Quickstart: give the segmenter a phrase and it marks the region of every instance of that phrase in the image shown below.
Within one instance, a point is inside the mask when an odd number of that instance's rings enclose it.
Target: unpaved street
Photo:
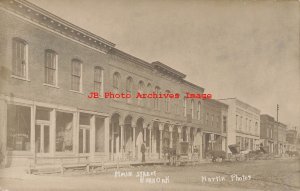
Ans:
[[[2,174],[0,181],[2,190],[6,189],[10,191],[29,190],[89,190],[93,191],[104,190],[229,190],[300,190],[300,176],[299,159],[278,159],[274,160],[263,160],[240,162],[228,162],[209,164],[202,164],[195,166],[182,166],[178,167],[160,166],[154,166],[138,167],[126,169],[112,170],[90,174],[79,172],[69,172],[62,176],[58,174],[46,175],[27,175],[15,178],[6,176]],[[144,176],[144,184],[136,175]]]

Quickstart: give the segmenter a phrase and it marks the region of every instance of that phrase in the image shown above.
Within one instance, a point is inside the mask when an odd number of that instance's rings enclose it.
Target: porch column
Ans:
[[[34,104],[31,108],[31,130],[30,135],[31,133],[30,137],[31,135],[31,151],[34,157],[34,163],[36,163],[36,153],[35,138],[35,121],[36,111],[36,107]]]
[[[54,154],[56,150],[56,109],[52,109],[52,111],[50,113],[50,152],[51,156],[54,156]]]
[[[152,144],[153,146],[152,141],[152,131],[153,127],[151,124],[148,126],[149,132],[149,143],[150,153],[152,153]]]
[[[96,142],[95,137],[96,133],[95,126],[96,119],[94,118],[96,118],[94,114],[91,118],[91,123],[90,138],[90,151],[91,161],[94,161],[95,147],[95,140]]]
[[[73,146],[75,153],[76,156],[80,155],[79,154],[79,118],[80,116],[79,112],[74,112],[73,125],[74,123],[74,131],[73,133],[74,137],[73,141],[74,140]]]
[[[187,132],[186,133],[186,138],[187,142],[190,142],[190,127],[186,127]]]
[[[170,138],[170,148],[173,148],[173,131],[174,125],[170,124],[169,126]]]
[[[200,144],[200,148],[199,152],[200,156],[199,154],[199,159],[202,159],[203,157],[203,133],[201,130],[200,137],[200,142],[199,140]]]
[[[0,152],[2,152],[3,153],[5,158],[4,159],[3,164],[6,165],[7,159],[7,124],[7,102],[3,100],[0,99],[0,127],[3,127],[1,128],[0,129],[0,144],[2,147],[0,148]],[[33,137],[32,136],[32,130],[30,136],[31,144],[30,149],[31,147],[31,151],[33,151],[32,144]],[[32,111],[32,108],[31,109]]]
[[[143,126],[143,140],[146,144],[147,130],[148,124],[144,123]]]
[[[121,132],[121,138],[120,136],[121,140],[120,139],[121,142],[121,155],[123,159],[124,155],[124,124],[120,124]]]
[[[110,135],[109,130],[110,130],[109,125],[109,117],[106,117],[104,120],[104,135],[105,133],[104,139],[105,147],[104,152],[105,150],[105,156],[108,161],[109,158],[109,138],[110,140],[109,133]]]
[[[182,132],[182,126],[178,126],[179,142],[182,142],[183,141]]]
[[[133,155],[133,159],[135,160],[136,156],[136,148],[135,150],[136,146],[136,139],[135,132],[136,124],[134,124],[132,125],[133,131],[133,144],[132,145],[133,149],[132,147],[133,153],[132,151]]]
[[[115,139],[114,141],[115,137],[114,125],[111,121],[111,132],[112,130],[111,135],[112,137],[111,138],[112,142],[111,140],[111,150],[112,158],[114,161],[114,151]]]
[[[162,136],[164,127],[164,123],[159,123],[159,127],[160,137],[160,147],[159,152],[160,150],[159,157],[161,160],[163,145],[162,146],[163,142],[162,141],[163,137]]]

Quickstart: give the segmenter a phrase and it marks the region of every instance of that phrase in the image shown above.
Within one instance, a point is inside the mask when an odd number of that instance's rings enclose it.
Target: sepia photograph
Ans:
[[[0,0],[0,191],[133,191],[176,191],[296,191],[300,189],[300,0]]]

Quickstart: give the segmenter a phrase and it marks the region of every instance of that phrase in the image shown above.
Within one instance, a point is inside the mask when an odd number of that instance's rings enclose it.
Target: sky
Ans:
[[[262,114],[268,114],[276,118],[276,104],[279,104],[279,121],[292,126],[300,126],[300,53],[299,26],[300,20],[299,1],[278,1],[272,0],[268,1],[222,0],[99,0],[28,0],[31,2],[56,15],[68,21],[116,44],[117,48],[148,62],[159,61],[187,75],[186,80],[205,88],[205,92],[213,94],[213,98],[218,99],[235,97],[259,109]]]

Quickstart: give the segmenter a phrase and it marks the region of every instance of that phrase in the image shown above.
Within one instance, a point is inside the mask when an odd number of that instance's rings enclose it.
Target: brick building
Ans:
[[[0,1],[0,66],[1,72],[0,79],[0,99],[1,149],[5,156],[5,165],[23,165],[28,163],[28,158],[38,159],[45,157],[51,158],[52,163],[64,157],[76,158],[89,157],[90,161],[140,160],[141,156],[140,149],[142,142],[146,143],[147,150],[146,154],[147,160],[163,159],[164,148],[173,148],[180,142],[185,142],[187,146],[186,151],[190,158],[195,155],[202,158],[203,141],[208,133],[213,134],[219,149],[225,149],[226,130],[226,116],[227,106],[213,101],[206,105],[206,112],[217,116],[207,120],[213,125],[209,128],[204,118],[207,114],[202,108],[204,104],[202,99],[190,98],[185,98],[185,92],[204,94],[204,88],[186,81],[184,74],[159,62],[148,63],[116,48],[115,44],[70,23],[24,0]],[[164,98],[150,99],[137,99],[133,97],[138,93],[177,93],[181,95],[179,99]],[[132,94],[133,98],[116,98],[112,99],[104,98],[105,92]],[[90,92],[98,92],[101,97],[97,99],[88,99]]]
[[[284,155],[287,150],[286,134],[287,132],[287,125],[284,124],[280,122],[275,122],[274,135],[275,145],[275,154],[282,155],[283,153]]]
[[[286,134],[287,150],[288,151],[296,151],[297,149],[297,130],[295,129],[290,129],[288,130],[287,130]]]
[[[227,149],[227,142],[226,138],[227,130],[227,121],[228,105],[225,104],[216,100],[211,99],[209,100],[204,100],[203,103],[203,108],[204,112],[203,119],[203,156],[206,156],[207,151],[216,150],[221,150],[226,151]]]
[[[264,115],[260,115],[260,137],[262,141],[263,146],[267,146],[268,147],[268,151],[269,153],[273,153],[274,151],[274,146],[275,136],[274,134],[275,122],[274,118],[266,114],[262,114]]]

